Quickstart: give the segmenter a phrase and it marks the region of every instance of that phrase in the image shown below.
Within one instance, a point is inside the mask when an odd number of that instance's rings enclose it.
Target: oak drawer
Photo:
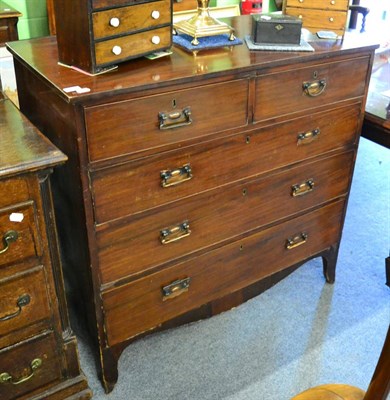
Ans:
[[[345,61],[333,62],[281,72],[272,73],[257,77],[256,85],[256,100],[254,116],[254,120],[258,121],[312,109],[319,106],[357,97],[364,96],[369,62],[369,57],[361,57]],[[310,91],[311,95],[305,94]]]
[[[93,9],[110,8],[118,7],[136,4],[140,2],[150,2],[150,0],[145,1],[141,0],[92,0],[92,5]]]
[[[150,149],[161,151],[168,146],[177,146],[192,139],[209,135],[216,132],[235,128],[247,125],[247,114],[248,80],[237,80],[229,82],[182,90],[130,100],[86,108],[85,113],[87,136],[90,160],[95,161],[132,153],[137,153]],[[173,118],[164,119],[168,114]]]
[[[41,239],[38,233],[35,207],[34,203],[31,201],[20,205],[0,209],[0,235],[1,239],[0,246],[0,266],[21,261],[33,257],[39,257],[42,253],[42,246]]]
[[[179,201],[167,206],[158,208],[146,214],[142,214],[114,228],[109,224],[102,226],[97,234],[101,278],[103,283],[113,282],[125,277],[142,271],[223,242],[270,223],[309,209],[346,193],[349,186],[353,151],[337,156],[302,165],[259,179],[232,185],[197,196]],[[300,188],[296,194],[296,187]]]
[[[31,197],[29,190],[28,178],[20,177],[18,178],[14,178],[6,179],[2,180],[0,187],[0,209],[14,204],[23,202],[28,201]]]
[[[318,210],[225,246],[126,285],[102,294],[105,311],[105,326],[109,345],[113,345],[157,326],[167,320],[248,285],[298,262],[306,259],[328,248],[339,240],[344,202],[340,201]],[[178,296],[174,298],[175,284],[171,291],[173,296],[163,296],[163,287],[168,294],[167,286],[175,282],[186,278],[190,280],[188,290],[184,286],[183,291],[175,289]]]
[[[137,33],[100,42],[95,42],[95,52],[96,64],[101,65],[118,62],[133,57],[144,55],[144,54],[170,47],[171,46],[172,28],[170,26],[160,28]]]
[[[162,0],[136,5],[134,5],[92,13],[94,39],[101,39],[110,36],[118,35],[135,31],[139,31],[152,28],[157,26],[170,24],[171,18],[171,2],[168,0]]]
[[[293,0],[286,0],[287,7],[302,7],[306,9],[320,9],[320,11],[325,10],[347,10],[349,2],[349,0]]]
[[[53,334],[46,334],[38,338],[34,338],[12,347],[0,350],[0,357],[1,361],[0,372],[0,398],[3,400],[17,399],[33,391],[60,379],[61,372],[55,339]]]
[[[46,319],[49,321],[51,317],[45,274],[42,266],[33,269],[25,273],[16,275],[6,279],[0,280],[0,337],[27,326]]]
[[[309,116],[248,133],[192,147],[186,150],[178,150],[167,155],[152,156],[136,161],[98,171],[91,174],[91,185],[94,201],[96,223],[102,223],[155,207],[226,184],[316,156],[325,152],[352,145],[355,141],[360,114],[361,103],[352,106],[344,107],[320,113],[314,113]]]

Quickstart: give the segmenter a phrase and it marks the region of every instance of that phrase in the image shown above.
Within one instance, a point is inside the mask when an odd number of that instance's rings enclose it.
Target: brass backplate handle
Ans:
[[[164,170],[160,172],[161,182],[161,186],[165,188],[167,187],[174,186],[189,180],[193,177],[191,168],[190,164],[186,164],[181,167],[176,169],[170,170]]]
[[[325,91],[326,85],[326,81],[325,79],[321,79],[319,80],[303,82],[302,86],[305,94],[311,97],[316,97],[320,95]]]
[[[7,231],[3,236],[2,240],[4,245],[3,249],[0,250],[0,254],[2,254],[8,251],[10,246],[10,243],[14,242],[18,239],[18,235],[19,236],[17,232],[13,230],[9,230],[11,231]]]
[[[167,228],[161,230],[160,233],[160,240],[162,244],[168,244],[177,241],[186,237],[190,235],[192,233],[191,232],[188,220],[183,222],[177,225]]]
[[[2,321],[6,321],[16,317],[22,312],[22,307],[23,307],[29,304],[31,299],[29,295],[28,294],[24,294],[19,297],[16,303],[16,305],[18,308],[19,309],[15,312],[7,315],[3,317],[0,317],[0,322]]]
[[[192,123],[191,112],[190,107],[186,107],[179,111],[174,110],[170,112],[159,112],[158,116],[159,122],[159,129],[164,130],[171,129],[183,126],[189,125]]]
[[[286,247],[288,250],[293,249],[306,243],[308,236],[306,233],[301,233],[297,235],[296,235],[293,237],[287,239],[286,243]]]
[[[162,288],[163,296],[163,301],[174,298],[188,291],[191,279],[191,278],[188,277],[183,279],[177,280],[167,285]]]
[[[310,192],[314,189],[314,181],[313,179],[309,179],[299,184],[296,184],[292,185],[291,190],[292,188],[291,193],[293,197],[296,197],[304,195]]]
[[[18,385],[22,383],[26,382],[31,379],[34,375],[36,370],[42,366],[42,359],[38,358],[35,358],[30,364],[31,373],[27,376],[23,377],[18,380],[14,380],[14,379],[10,373],[6,372],[0,373],[0,384],[10,383],[10,384],[14,385]]]
[[[319,128],[316,128],[316,129],[302,133],[298,134],[297,139],[297,145],[303,145],[312,143],[314,140],[318,139],[318,137],[320,134],[321,133]]]

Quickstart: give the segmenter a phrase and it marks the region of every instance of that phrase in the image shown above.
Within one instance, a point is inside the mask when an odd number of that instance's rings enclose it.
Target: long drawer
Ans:
[[[301,7],[307,9],[318,9],[323,10],[327,9],[332,10],[346,10],[348,7],[349,0],[287,0],[287,7]]]
[[[295,263],[308,258],[328,248],[339,240],[340,228],[344,202],[339,201],[318,210],[225,246],[126,285],[102,294],[105,311],[105,325],[109,345],[113,345],[159,325],[167,320],[248,285]]]
[[[349,152],[340,155],[305,164],[259,179],[232,185],[207,193],[203,196],[195,196],[155,210],[114,228],[107,224],[97,234],[101,278],[103,283],[108,283],[145,270],[222,242],[286,217],[302,212],[346,193],[349,186],[353,152]]]
[[[91,161],[107,159],[126,154],[135,153],[150,149],[161,152],[165,147],[174,145],[178,146],[183,142],[216,132],[235,128],[246,125],[248,121],[248,108],[247,104],[248,90],[248,80],[237,80],[231,82],[209,85],[192,89],[183,90],[119,102],[112,103],[86,108],[85,113],[89,157]]]
[[[166,155],[151,156],[134,162],[97,171],[91,174],[91,185],[95,209],[95,220],[99,224],[152,208],[248,177],[252,176],[296,162],[311,158],[332,150],[352,145],[356,137],[361,105],[358,103],[352,106],[344,107],[320,113],[313,113],[306,117],[280,124],[267,128],[192,147],[186,150],[179,150]]]
[[[363,96],[365,92],[369,61],[368,57],[362,57],[345,61],[325,63],[308,67],[293,69],[287,71],[267,74],[258,77],[256,83],[256,92],[254,118],[255,122],[285,115],[309,110],[323,105]]]

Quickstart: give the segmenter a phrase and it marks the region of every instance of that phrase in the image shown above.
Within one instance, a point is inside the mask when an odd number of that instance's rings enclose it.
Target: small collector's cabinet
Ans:
[[[91,73],[98,73],[103,70],[126,60],[142,56],[169,48],[172,42],[172,0],[81,0],[77,1],[63,0],[53,0],[59,56],[59,61],[69,66],[77,67]]]
[[[76,340],[69,326],[57,245],[49,181],[49,177],[52,167],[65,162],[67,157],[42,136],[9,100],[0,100],[0,308],[0,398],[4,400],[19,399],[89,399],[91,395],[86,380],[79,367]]]

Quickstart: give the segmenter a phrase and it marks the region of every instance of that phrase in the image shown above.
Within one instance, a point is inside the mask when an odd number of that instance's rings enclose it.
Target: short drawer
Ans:
[[[288,114],[305,111],[328,104],[362,96],[365,92],[369,60],[367,56],[346,61],[332,62],[281,72],[270,73],[257,78],[256,87],[256,100],[254,116],[254,121],[259,121],[274,118]]]
[[[306,259],[328,248],[339,240],[344,203],[340,201],[311,213],[276,226],[208,253],[133,282],[122,287],[108,291],[102,294],[105,313],[105,326],[109,345],[114,345],[155,327],[164,322],[210,301],[242,288],[298,262]]]
[[[38,233],[36,216],[34,203],[31,200],[30,202],[12,207],[0,209],[0,267],[4,265],[21,261],[31,257],[39,257],[42,253],[41,239]]]
[[[186,150],[178,150],[167,155],[153,156],[119,166],[104,169],[91,174],[91,185],[94,201],[96,222],[99,224],[158,206],[208,190],[269,171],[294,162],[302,161],[339,148],[345,148],[352,145],[356,139],[358,123],[360,118],[361,103],[352,106],[344,107],[320,113],[314,113],[309,116],[255,131],[230,137],[191,147]]]
[[[347,10],[349,2],[349,0],[293,0],[286,0],[287,7],[301,7],[307,9],[320,9],[320,13],[323,10]]]
[[[94,10],[104,8],[112,8],[130,5],[133,5],[142,2],[150,2],[150,0],[145,1],[143,0],[92,0],[92,7]]]
[[[55,381],[59,381],[61,377],[61,372],[54,334],[47,334],[29,340],[12,347],[0,350],[0,357],[1,361],[0,370],[0,399],[5,400],[17,399],[32,392]]]
[[[36,323],[45,319],[50,320],[51,316],[45,276],[42,265],[26,273],[16,275],[6,279],[0,280],[0,337],[8,334],[14,331]]]
[[[97,65],[104,65],[122,61],[129,58],[143,55],[155,51],[170,47],[172,40],[172,28],[170,26],[160,28],[133,34],[104,41],[95,43],[95,57]]]
[[[354,152],[350,152],[337,156],[298,166],[266,177],[232,185],[162,207],[157,208],[147,214],[141,214],[129,221],[120,221],[121,225],[114,228],[109,224],[102,226],[97,234],[101,278],[103,283],[113,282],[130,275],[142,272],[146,270],[226,241],[271,223],[305,211],[345,194],[349,186],[352,163]]]
[[[218,132],[247,125],[248,115],[248,80],[237,80],[228,82],[172,92],[130,100],[86,108],[85,114],[89,155],[91,161],[95,161],[152,149],[157,152],[169,146],[173,147],[190,140]]]
[[[93,13],[92,15],[94,39],[101,39],[110,36],[120,35],[126,33],[148,29],[162,25],[170,24],[171,20],[171,1],[167,0],[162,0],[141,4],[107,10]]]
[[[5,179],[1,181],[0,186],[0,209],[4,207],[23,202],[28,201],[31,197],[29,187],[28,178],[20,177],[16,178]]]

